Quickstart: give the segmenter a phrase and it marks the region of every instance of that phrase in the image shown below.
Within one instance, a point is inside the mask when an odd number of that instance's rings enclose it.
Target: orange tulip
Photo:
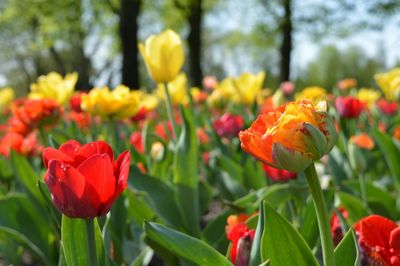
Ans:
[[[369,135],[365,133],[361,133],[361,134],[354,136],[352,136],[349,140],[360,148],[366,149],[369,150],[373,149],[375,144],[373,140]]]
[[[288,170],[294,172],[301,172],[310,165],[313,161],[318,159],[331,150],[335,143],[337,136],[333,121],[328,115],[326,111],[326,102],[321,102],[315,105],[311,100],[305,99],[301,99],[282,106],[275,111],[259,115],[257,119],[253,122],[250,128],[239,133],[242,148],[247,152],[273,167]]]

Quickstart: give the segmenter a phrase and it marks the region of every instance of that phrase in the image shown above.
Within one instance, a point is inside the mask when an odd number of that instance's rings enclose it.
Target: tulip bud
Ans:
[[[237,247],[236,255],[236,259],[235,266],[248,266],[250,257],[251,250],[253,239],[254,241],[255,230],[251,230],[247,232],[239,239]]]
[[[150,153],[152,159],[157,161],[161,161],[163,159],[165,150],[164,145],[160,142],[155,142],[154,144],[153,142]]]
[[[180,36],[173,31],[169,29],[157,35],[152,35],[146,39],[145,44],[139,43],[139,50],[144,59],[148,71],[153,80],[159,83],[171,82],[179,74],[184,62],[184,52],[182,42]]]

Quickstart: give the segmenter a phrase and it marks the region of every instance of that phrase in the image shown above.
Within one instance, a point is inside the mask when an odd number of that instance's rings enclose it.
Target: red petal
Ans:
[[[115,173],[117,180],[117,185],[118,189],[120,189],[124,190],[127,186],[127,182],[129,174],[130,162],[130,158],[131,156],[129,151],[125,151],[121,154],[120,154],[115,164]]]
[[[382,247],[389,250],[389,241],[391,232],[396,228],[397,228],[397,224],[390,220],[381,216],[377,215],[371,215],[361,220],[355,224],[355,228],[359,236],[359,242],[367,247],[371,248],[375,248],[377,246]]]
[[[398,227],[392,231],[390,235],[390,242],[389,242],[391,247],[396,250],[400,252],[400,227]]]
[[[74,159],[78,165],[90,157],[95,154],[104,154],[104,153],[108,154],[112,162],[114,161],[114,157],[113,152],[111,148],[106,142],[102,141],[95,141],[97,142],[92,142],[85,145],[81,147],[75,156]]]
[[[45,148],[42,154],[43,161],[46,168],[48,167],[49,161],[53,159],[56,160],[62,161],[62,162],[70,164],[73,163],[74,159],[69,156],[61,151],[58,150],[51,147],[46,147],[48,148]]]
[[[82,145],[78,142],[74,140],[70,140],[60,146],[59,149],[59,150],[68,155],[72,158],[74,158],[76,154],[81,146]]]
[[[99,204],[102,204],[108,201],[113,195],[115,191],[116,183],[116,179],[114,176],[113,166],[108,154],[105,153],[100,155],[96,154],[92,156],[86,160],[78,167],[78,171],[85,177],[87,184],[90,184],[94,189],[94,191],[97,195],[90,196],[93,198],[99,198],[100,201]]]
[[[87,196],[91,191],[93,189],[85,184],[85,178],[73,167],[58,160],[50,160],[48,170],[45,177],[45,181],[52,195],[53,201],[56,206],[61,212],[70,217],[89,218],[96,217],[98,209]]]

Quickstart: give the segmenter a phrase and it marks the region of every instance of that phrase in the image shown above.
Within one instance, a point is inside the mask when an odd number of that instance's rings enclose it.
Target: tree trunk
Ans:
[[[92,88],[90,81],[91,62],[90,58],[86,55],[85,56],[84,47],[84,38],[85,38],[83,33],[79,33],[77,44],[76,46],[77,60],[75,63],[74,69],[79,73],[78,80],[76,85],[76,89],[83,91],[88,91]]]
[[[284,16],[283,21],[281,26],[282,34],[282,41],[280,49],[281,56],[280,73],[280,80],[281,82],[290,80],[290,65],[291,61],[292,39],[292,34],[293,30],[292,23],[291,4],[291,0],[284,0]]]
[[[189,45],[189,68],[190,77],[193,86],[201,87],[202,85],[203,74],[202,71],[201,61],[202,39],[201,40],[202,32],[202,4],[203,0],[193,0],[190,6],[189,14],[188,15],[188,19],[190,30],[187,40]]]
[[[142,0],[121,0],[120,19],[119,27],[120,37],[122,49],[122,84],[134,89],[139,89],[140,85],[139,74],[138,47],[137,48],[138,38],[138,17],[140,13],[140,9]]]

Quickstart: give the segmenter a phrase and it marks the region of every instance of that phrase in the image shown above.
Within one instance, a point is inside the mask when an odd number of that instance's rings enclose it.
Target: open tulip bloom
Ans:
[[[247,152],[253,155],[267,164],[276,168],[282,169],[294,172],[299,172],[304,171],[314,201],[320,232],[325,266],[334,266],[333,246],[333,242],[330,230],[330,223],[326,206],[313,162],[317,160],[330,151],[336,142],[337,136],[333,121],[329,116],[326,109],[326,102],[321,102],[314,104],[311,100],[305,99],[301,99],[282,106],[275,111],[259,115],[250,128],[239,133],[242,148]]]
[[[46,148],[43,152],[43,161],[47,169],[44,179],[50,191],[54,205],[64,214],[73,218],[82,218],[86,219],[104,215],[109,212],[113,203],[120,194],[126,188],[129,171],[130,152],[126,151],[121,154],[115,162],[112,149],[106,142],[100,141],[90,143],[82,145],[73,139],[61,145],[58,150],[50,147]]]
[[[239,133],[242,148],[247,152],[271,166],[277,168],[283,169],[294,172],[300,172],[307,168],[314,160],[317,160],[330,151],[335,144],[337,136],[332,119],[328,115],[326,111],[326,103],[324,102],[314,105],[312,101],[306,99],[302,99],[287,104],[280,107],[274,112],[259,115],[250,128]]]

